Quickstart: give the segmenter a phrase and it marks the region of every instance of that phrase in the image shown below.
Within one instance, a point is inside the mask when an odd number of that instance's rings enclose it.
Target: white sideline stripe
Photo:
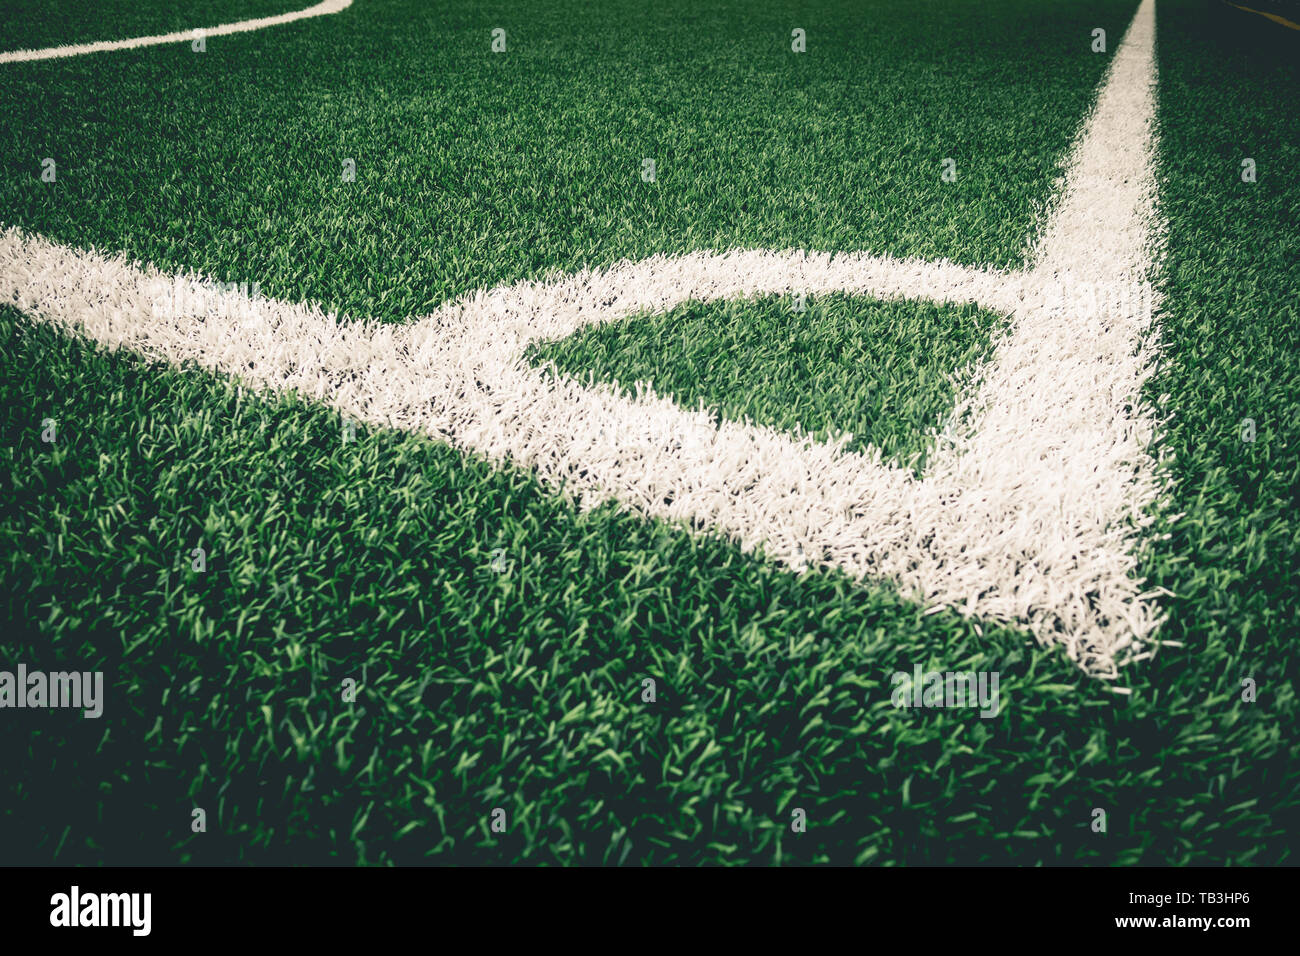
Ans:
[[[430,435],[492,460],[524,466],[589,505],[613,499],[639,512],[715,531],[797,569],[808,563],[841,569],[855,578],[890,578],[930,607],[1025,625],[1043,644],[1058,644],[1087,672],[1110,678],[1125,661],[1152,648],[1160,610],[1136,575],[1138,544],[1162,485],[1150,452],[1156,421],[1140,397],[1158,346],[1149,313],[1135,306],[1105,313],[1058,304],[1080,277],[1116,288],[1151,279],[1160,235],[1154,203],[1154,0],[1142,0],[1067,164],[1064,188],[1026,271],[1005,272],[882,256],[756,250],[665,256],[469,294],[406,326],[340,320],[313,304],[260,300],[255,316],[240,315],[246,300],[224,294],[174,315],[151,306],[160,297],[195,297],[197,277],[169,275],[112,257],[69,249],[11,227],[0,236],[0,299],[62,328],[175,365],[192,363],[269,389],[296,389],[356,419]],[[829,444],[684,408],[640,385],[632,398],[605,384],[587,386],[526,364],[523,351],[535,341],[561,338],[584,326],[682,303],[797,290],[974,303],[1011,316],[987,369],[962,371],[959,399],[921,478],[883,461],[879,451],[847,452],[844,438]]]
[[[257,30],[319,16],[338,13],[352,4],[353,0],[324,0],[311,7],[288,13],[211,27],[197,28],[165,34],[140,37],[123,40],[64,45],[33,50],[19,50],[0,53],[0,63],[31,61],[66,57],[172,43],[192,41],[198,32],[207,38]]]

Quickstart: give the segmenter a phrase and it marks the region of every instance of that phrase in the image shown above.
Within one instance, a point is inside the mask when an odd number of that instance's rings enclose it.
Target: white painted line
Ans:
[[[0,63],[21,62],[68,57],[174,43],[191,42],[198,34],[208,38],[264,29],[314,17],[338,13],[350,6],[353,0],[324,0],[308,8],[283,14],[210,27],[197,28],[168,34],[148,36],[116,41],[102,41],[85,44],[73,44],[39,49],[0,52]]]
[[[1154,207],[1154,0],[1142,1],[1067,165],[1065,184],[1026,271],[1005,272],[855,253],[835,255],[757,250],[666,256],[470,294],[407,326],[340,321],[313,305],[263,301],[251,318],[238,296],[197,294],[193,279],[62,246],[12,228],[0,235],[0,301],[109,347],[125,347],[174,365],[190,362],[269,389],[295,389],[360,420],[428,434],[485,457],[534,469],[540,479],[592,504],[612,500],[643,513],[719,533],[797,569],[809,562],[860,578],[891,579],[929,607],[1024,625],[1044,644],[1059,644],[1085,671],[1108,678],[1136,654],[1154,649],[1160,609],[1136,576],[1138,545],[1162,485],[1150,451],[1156,421],[1140,395],[1157,349],[1150,288],[1161,232]],[[565,337],[581,327],[683,303],[783,291],[828,292],[973,303],[1011,316],[987,368],[960,371],[960,399],[920,479],[884,461],[878,450],[855,453],[796,434],[716,419],[645,390],[632,398],[535,369],[522,358],[531,342]],[[1106,298],[1098,304],[1078,293],[1098,289]]]

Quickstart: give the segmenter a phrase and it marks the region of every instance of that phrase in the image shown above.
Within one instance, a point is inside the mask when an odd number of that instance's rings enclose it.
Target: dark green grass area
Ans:
[[[0,6],[0,50],[37,49],[49,46],[123,39],[207,27],[298,10],[313,5],[314,0],[185,0],[163,3],[134,0],[5,0]]]
[[[998,316],[969,305],[945,305],[913,301],[879,301],[844,295],[804,299],[802,312],[790,295],[710,303],[689,303],[669,311],[588,328],[570,337],[533,349],[534,361],[554,363],[555,369],[574,378],[619,381],[627,391],[637,382],[650,381],[656,390],[691,408],[701,402],[728,418],[788,429],[801,428],[822,441],[837,433],[851,432],[850,450],[875,445],[889,458],[919,470],[936,428],[953,405],[955,376],[990,355],[990,335],[1002,322]]]
[[[985,634],[954,616],[930,616],[893,594],[817,573],[796,577],[715,541],[607,509],[580,515],[525,474],[497,471],[418,438],[362,431],[348,444],[336,415],[289,398],[267,406],[206,375],[159,371],[126,356],[100,354],[3,310],[0,437],[14,448],[3,495],[5,663],[106,670],[110,692],[101,720],[59,712],[5,711],[0,840],[9,861],[483,861],[622,862],[948,859],[960,850],[934,838],[943,822],[1007,786],[1012,731],[1074,691],[1110,704],[1055,655],[1027,649],[1017,632]],[[1020,704],[993,720],[918,717],[890,706],[893,670],[937,663],[1006,673],[1002,693]],[[1002,860],[1045,808],[1019,792],[1012,806],[963,823],[965,854]],[[792,808],[808,809],[816,832],[794,841],[788,828]],[[1083,826],[1056,833],[1052,841],[1089,850]],[[512,821],[505,837],[486,830],[495,806]],[[190,833],[192,808],[208,811],[209,832]],[[59,422],[54,445],[39,441],[44,418]],[[363,685],[355,706],[343,701],[346,677]],[[206,549],[207,572],[192,571],[191,548]],[[1104,760],[1101,748],[1068,758],[1072,765]],[[657,681],[657,702],[642,702],[644,678]]]
[[[1294,862],[1295,833],[1300,832],[1300,773],[1294,728],[1300,724],[1296,692],[1300,671],[1300,291],[1299,169],[1300,165],[1300,46],[1278,42],[1279,30],[1262,34],[1254,21],[1220,17],[1215,7],[1190,0],[1161,0],[1158,5],[1163,213],[1171,220],[1161,328],[1168,356],[1150,392],[1171,417],[1162,434],[1173,457],[1174,511],[1184,513],[1154,552],[1146,570],[1152,583],[1175,592],[1163,637],[1187,645],[1143,668],[1150,739],[1162,756],[1156,775],[1170,816],[1157,844],[1175,859],[1198,859],[1197,847],[1239,842],[1241,860]],[[1238,703],[1247,677],[1260,687],[1257,704]],[[1241,181],[1244,158],[1256,160],[1257,182]]]
[[[98,245],[170,268],[195,267],[218,281],[257,282],[265,294],[295,301],[311,297],[344,314],[399,320],[422,314],[465,290],[663,252],[754,247],[862,250],[1000,264],[1018,263],[1036,215],[1109,57],[1090,52],[1091,29],[1102,26],[1117,43],[1135,0],[993,0],[972,17],[912,0],[837,0],[805,6],[739,0],[596,4],[549,0],[509,3],[359,0],[342,13],[257,33],[212,39],[201,56],[185,45],[7,67],[0,78],[0,223],[20,225],[79,246]],[[790,52],[794,27],[807,30],[807,53]],[[507,30],[507,52],[489,51],[495,27]],[[57,183],[41,182],[41,160],[58,163]],[[956,160],[957,182],[941,181],[944,158]],[[655,183],[640,179],[645,157],[658,163]],[[346,157],[356,160],[356,182],[341,178]]]
[[[1168,357],[1150,393],[1168,415],[1175,521],[1147,559],[1150,582],[1174,591],[1163,638],[1183,642],[1124,672],[1131,696],[1117,696],[1016,632],[923,611],[887,587],[853,585],[836,575],[787,573],[728,544],[604,508],[581,514],[521,471],[497,470],[422,439],[362,430],[346,445],[337,415],[291,397],[263,403],[204,373],[155,370],[126,355],[105,355],[0,308],[0,667],[104,669],[109,692],[103,718],[8,709],[0,723],[0,852],[5,862],[110,863],[223,862],[998,863],[1294,864],[1300,788],[1296,759],[1297,493],[1300,482],[1297,235],[1287,211],[1300,207],[1297,62],[1232,43],[1198,0],[1159,0],[1163,206],[1171,222],[1163,331]],[[1003,712],[985,721],[968,710],[898,710],[889,703],[893,672],[913,669],[1000,671]],[[238,259],[199,222],[158,238],[196,258]],[[112,236],[107,193],[61,227]],[[373,261],[373,284],[333,279],[358,302],[403,288]],[[155,207],[122,224],[123,243],[150,244]],[[229,171],[230,187],[256,192],[262,179]],[[1259,182],[1239,181],[1242,157],[1257,159]],[[208,570],[189,571],[190,550],[203,543]],[[807,833],[790,832],[791,809],[807,811]],[[506,834],[487,829],[495,807],[507,811]],[[39,440],[44,418],[58,420],[57,443]],[[194,807],[207,810],[208,832],[190,831]],[[363,685],[356,703],[343,701],[346,678]],[[1255,443],[1240,440],[1245,417],[1258,423]],[[1092,832],[1095,809],[1107,811],[1108,832]],[[1241,700],[1245,677],[1257,682],[1258,700]],[[644,679],[657,681],[657,701],[641,700]]]

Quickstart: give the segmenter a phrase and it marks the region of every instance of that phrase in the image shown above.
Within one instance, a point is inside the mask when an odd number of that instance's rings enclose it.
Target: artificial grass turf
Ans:
[[[916,301],[881,301],[842,294],[797,300],[789,295],[709,303],[691,302],[671,310],[586,329],[559,342],[545,343],[531,352],[531,359],[577,379],[618,381],[629,394],[641,381],[689,408],[702,403],[727,418],[806,432],[823,441],[847,431],[852,436],[845,447],[860,452],[873,445],[888,459],[919,471],[933,435],[955,403],[954,387],[970,369],[981,367],[991,354],[991,334],[1004,323],[1001,317],[971,305],[947,305]]]
[[[1300,197],[1291,178],[1268,171],[1296,167],[1295,68],[1207,33],[1199,4],[1159,0],[1163,209],[1171,220],[1163,329],[1168,358],[1150,393],[1168,415],[1175,521],[1147,558],[1150,580],[1175,592],[1162,638],[1184,642],[1124,672],[1132,696],[1119,698],[1013,631],[923,612],[890,590],[818,573],[794,576],[718,542],[604,508],[582,515],[517,471],[498,471],[422,440],[366,431],[344,446],[337,416],[287,397],[267,405],[207,376],[148,369],[129,356],[106,356],[0,311],[0,445],[15,448],[0,498],[6,632],[1,660],[107,669],[109,706],[99,722],[59,712],[7,711],[0,843],[13,861],[102,862],[226,861],[895,862],[1289,863],[1296,824],[1295,700],[1297,405],[1296,235],[1285,217]],[[1004,711],[991,721],[964,711],[898,711],[889,704],[890,674],[914,666],[1000,671]],[[207,574],[183,571],[197,536],[212,544]],[[342,703],[341,679],[365,676],[357,706]],[[1259,183],[1239,182],[1241,155],[1260,161]],[[505,836],[486,831],[495,805],[514,822]],[[61,421],[56,447],[38,442],[45,416]],[[808,810],[808,833],[789,832],[790,808]],[[209,810],[209,833],[189,831],[195,805]],[[659,680],[658,702],[640,701],[643,677]],[[1259,701],[1241,701],[1243,675],[1259,681]],[[1107,834],[1089,830],[1096,807],[1109,811]],[[1240,441],[1241,417],[1259,423],[1254,444]],[[489,568],[498,547],[510,564],[502,575]]]
[[[171,33],[289,12],[312,5],[312,0],[187,0],[165,3],[123,0],[7,0],[0,9],[0,50],[36,49],[51,46],[126,39],[141,36]]]
[[[941,858],[956,848],[924,841],[933,824],[924,808],[946,812],[972,772],[984,793],[1009,769],[997,729],[1032,718],[1015,709],[990,722],[948,715],[933,722],[890,706],[890,673],[916,662],[1009,672],[1003,695],[1052,705],[1071,688],[1109,700],[1058,656],[1024,648],[1023,634],[985,630],[951,615],[928,615],[891,592],[816,573],[797,577],[713,540],[604,508],[582,516],[520,472],[500,472],[417,438],[363,433],[346,445],[336,415],[287,399],[266,407],[214,378],[149,369],[128,355],[104,355],[5,313],[4,436],[16,445],[6,502],[6,660],[58,661],[107,670],[112,707],[99,722],[61,713],[12,712],[5,749],[23,759],[5,779],[5,845],[13,859],[372,862],[438,860],[666,862]],[[1021,806],[968,828],[967,853],[1003,855],[1002,840],[1033,813]],[[820,831],[797,848],[786,831],[791,807],[809,808]],[[497,805],[514,821],[506,838],[488,835],[485,822]],[[60,443],[52,450],[37,439],[43,417],[60,421]],[[202,541],[209,553],[207,573],[187,571],[190,549]],[[365,685],[357,707],[342,702],[345,676]],[[207,835],[188,832],[194,806],[214,820]],[[655,704],[640,701],[645,676],[659,681]],[[507,572],[490,570],[496,548],[505,552]],[[921,752],[945,769],[930,778]]]
[[[1108,59],[1091,52],[1091,29],[1103,26],[1116,44],[1135,7],[1135,1],[995,0],[970,17],[906,0],[826,3],[803,9],[749,2],[590,5],[548,0],[509,4],[361,0],[337,15],[211,41],[202,56],[183,45],[8,67],[0,75],[0,218],[75,245],[110,248],[170,269],[196,268],[220,281],[256,282],[267,295],[294,301],[310,298],[350,316],[404,321],[471,289],[662,252],[753,247],[859,250],[994,264],[1016,263]],[[38,176],[45,156],[58,162],[59,181],[44,184]],[[790,30],[807,29],[808,53],[790,52]],[[490,53],[491,29],[507,29],[507,53]],[[656,182],[641,181],[642,160],[656,158]],[[342,181],[343,159],[356,159],[357,181]],[[947,157],[956,160],[957,182],[940,179]]]

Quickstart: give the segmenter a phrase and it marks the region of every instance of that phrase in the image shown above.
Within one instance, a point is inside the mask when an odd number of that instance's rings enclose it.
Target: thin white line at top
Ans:
[[[350,6],[354,0],[323,0],[313,6],[293,12],[210,27],[193,28],[184,31],[113,41],[102,41],[84,44],[71,44],[32,50],[0,51],[0,63],[21,62],[60,58],[158,45],[192,41],[196,36],[213,37],[259,30],[310,18],[337,13]]]

